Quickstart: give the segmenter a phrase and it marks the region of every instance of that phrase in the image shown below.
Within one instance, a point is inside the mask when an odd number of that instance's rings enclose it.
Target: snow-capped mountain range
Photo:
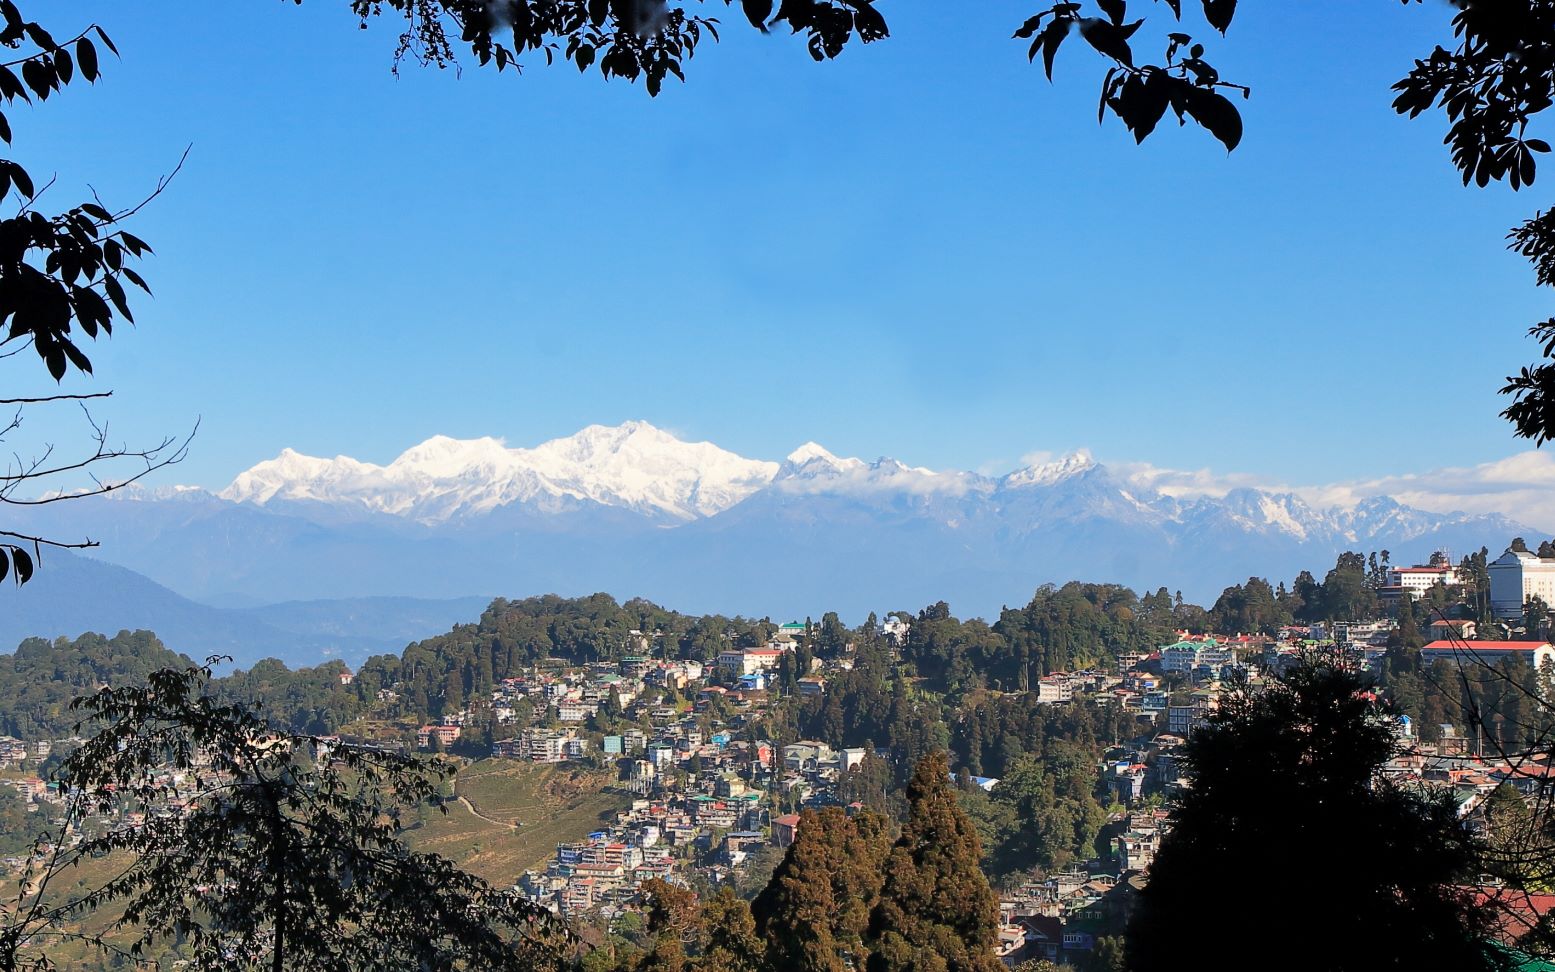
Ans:
[[[987,615],[1026,600],[1041,583],[1081,579],[1177,590],[1208,603],[1225,587],[1254,575],[1288,581],[1302,568],[1321,576],[1341,550],[1390,550],[1396,563],[1445,548],[1459,554],[1485,546],[1499,551],[1514,534],[1534,541],[1539,533],[1505,516],[1426,512],[1380,497],[1350,507],[1316,508],[1295,494],[1246,488],[1196,499],[1176,498],[1112,470],[1082,452],[996,477],[915,467],[890,459],[840,458],[811,441],[778,462],[746,458],[707,442],[686,442],[643,421],[594,427],[529,448],[513,448],[496,439],[430,438],[382,466],[347,457],[315,458],[288,450],[243,472],[220,492],[181,488],[36,508],[28,524],[51,535],[88,535],[103,542],[95,553],[194,599],[274,600],[382,595],[455,596],[476,592],[642,595],[684,610],[804,616],[835,608],[850,616],[873,610],[914,609],[943,598],[962,613]]]
[[[275,501],[315,502],[390,514],[429,523],[484,514],[514,503],[545,505],[554,501],[585,501],[682,522],[720,513],[771,482],[780,469],[777,463],[746,459],[708,443],[687,443],[644,422],[628,422],[618,427],[590,426],[572,436],[548,441],[533,449],[511,448],[491,437],[463,441],[438,435],[410,448],[384,467],[342,456],[327,460],[303,455],[290,449],[241,473],[219,496],[227,501],[265,505]]]
[[[560,510],[583,502],[630,512],[675,525],[718,516],[766,489],[789,496],[840,495],[858,499],[932,497],[975,510],[1084,484],[1100,488],[1091,511],[1196,529],[1231,528],[1248,534],[1355,543],[1393,535],[1403,542],[1448,525],[1497,519],[1417,511],[1381,497],[1346,508],[1316,509],[1294,494],[1241,488],[1220,497],[1185,501],[1117,479],[1084,450],[997,477],[908,466],[894,459],[841,458],[809,441],[778,462],[748,459],[708,442],[686,442],[644,421],[630,421],[618,426],[592,425],[571,436],[551,440],[533,448],[514,448],[490,436],[466,441],[436,435],[381,466],[340,455],[326,460],[287,450],[246,470],[216,496],[223,500],[265,507],[307,503],[360,512],[389,514],[429,526],[475,520],[511,505]]]

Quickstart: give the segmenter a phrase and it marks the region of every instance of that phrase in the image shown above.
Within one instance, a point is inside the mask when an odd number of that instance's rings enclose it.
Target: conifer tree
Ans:
[[[849,817],[839,808],[829,807],[818,813],[808,810],[802,815],[796,838],[770,882],[751,905],[757,927],[767,943],[767,958],[773,969],[843,970],[863,966],[871,911],[880,893],[883,865],[892,848],[886,820],[868,811]]]
[[[1498,967],[1498,955],[1486,942],[1488,916],[1464,890],[1481,864],[1479,844],[1460,820],[1451,792],[1398,785],[1382,772],[1397,748],[1392,717],[1375,701],[1369,680],[1336,659],[1318,658],[1294,668],[1265,691],[1243,686],[1222,695],[1220,708],[1186,745],[1190,786],[1177,804],[1129,928],[1128,959],[1133,972],[1180,969],[1186,963],[1203,972],[1242,970],[1276,956],[1280,967],[1329,970],[1424,969],[1476,970]],[[1214,934],[1204,935],[1202,906],[1215,900]],[[1246,888],[1249,867],[1270,878]]]
[[[998,902],[980,867],[981,844],[975,827],[960,807],[950,784],[947,757],[939,751],[920,760],[907,787],[910,816],[886,863],[883,887],[870,924],[877,944],[867,967],[873,972],[998,972],[1004,968],[996,953],[998,937]]]
[[[757,933],[750,905],[726,885],[703,904],[701,914],[702,955],[697,965],[699,972],[760,972],[765,966],[765,944]]]

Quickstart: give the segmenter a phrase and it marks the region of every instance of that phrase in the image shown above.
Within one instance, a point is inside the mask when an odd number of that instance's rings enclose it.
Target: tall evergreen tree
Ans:
[[[981,842],[973,824],[960,807],[949,781],[948,760],[942,751],[920,760],[908,785],[909,817],[886,863],[884,884],[870,924],[877,943],[868,965],[871,972],[999,972],[1004,968],[996,953],[998,937],[998,902],[981,870]]]
[[[765,967],[765,944],[757,933],[750,905],[726,885],[702,904],[700,921],[701,925],[702,954],[697,964],[698,972],[758,972]]]
[[[768,885],[751,904],[757,928],[765,939],[768,962],[776,969],[833,970],[837,972],[862,966],[867,953],[866,940],[871,910],[880,894],[883,865],[891,849],[887,820],[867,811],[851,817],[830,806],[817,813],[809,810],[802,815],[796,838]]]
[[[1328,970],[1424,969],[1476,970],[1496,967],[1497,955],[1485,941],[1489,921],[1461,889],[1479,865],[1479,845],[1460,821],[1450,793],[1401,787],[1381,773],[1396,747],[1392,721],[1369,691],[1368,680],[1337,663],[1319,660],[1297,667],[1264,692],[1242,687],[1223,696],[1221,708],[1188,742],[1186,756],[1191,786],[1176,807],[1130,928],[1129,961],[1135,972],[1182,969],[1186,955],[1198,971],[1243,970],[1277,948],[1282,967]],[[1204,902],[1215,901],[1214,934],[1205,935]],[[1270,878],[1246,889],[1249,867]],[[1248,893],[1225,893],[1240,884]]]

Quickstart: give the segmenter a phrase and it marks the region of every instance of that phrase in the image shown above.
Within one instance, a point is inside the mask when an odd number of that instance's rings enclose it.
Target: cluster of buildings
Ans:
[[[866,759],[863,749],[834,750],[820,741],[802,741],[779,747],[766,740],[732,740],[727,733],[717,733],[693,746],[657,740],[630,760],[629,783],[636,798],[604,828],[579,842],[561,844],[544,870],[525,874],[518,886],[532,901],[566,916],[595,913],[608,917],[633,904],[639,884],[652,878],[688,883],[693,872],[712,884],[735,883],[757,852],[778,853],[793,842],[801,817],[782,810],[808,804],[839,803],[836,787],[842,775]]]
[[[17,768],[29,760],[40,761],[49,757],[54,745],[50,740],[25,741],[9,736],[0,736],[0,769]]]
[[[784,746],[751,735],[749,725],[784,693],[778,673],[804,635],[804,624],[784,625],[766,645],[725,650],[709,663],[651,657],[652,638],[639,636],[642,653],[582,666],[538,665],[501,681],[483,703],[498,728],[492,756],[536,763],[576,762],[615,767],[630,804],[598,831],[579,841],[560,844],[544,869],[524,874],[518,886],[530,899],[563,915],[598,914],[608,917],[634,902],[639,885],[652,878],[689,882],[693,871],[710,883],[736,882],[754,855],[766,847],[773,856],[794,839],[800,807],[838,803],[838,780],[867,757],[863,749],[834,750],[823,741],[803,740]],[[789,669],[788,693],[803,696],[823,695],[829,678],[852,667],[848,656],[812,663],[806,672]],[[418,730],[418,744],[427,747],[457,741],[478,714],[468,708]]]
[[[1095,947],[1097,938],[1121,928],[1144,882],[1140,867],[1126,867],[1119,871],[1103,870],[1098,861],[1074,865],[1038,881],[1027,882],[1001,895],[999,956],[1008,967],[1039,960],[1068,965],[1082,963]],[[1151,827],[1154,835],[1165,811],[1140,811],[1127,817],[1128,837],[1136,833],[1135,827]]]

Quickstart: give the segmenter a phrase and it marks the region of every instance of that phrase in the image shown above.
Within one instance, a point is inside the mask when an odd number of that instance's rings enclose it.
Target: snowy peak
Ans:
[[[1052,486],[1064,480],[1100,468],[1087,450],[1078,450],[1054,461],[1030,465],[1006,475],[1000,483],[1006,488],[1014,489]]]
[[[775,476],[779,480],[807,479],[812,480],[824,478],[835,479],[858,474],[866,469],[867,464],[856,458],[840,458],[813,441],[804,444],[789,454]]]
[[[882,457],[870,462],[855,457],[839,458],[817,443],[808,442],[789,454],[773,479],[773,488],[788,494],[878,494],[899,493],[913,495],[944,493],[958,495],[967,491],[969,483],[981,478],[969,473],[936,471],[920,467],[911,467],[893,458]]]
[[[237,502],[266,503],[277,497],[295,500],[321,499],[338,492],[348,484],[382,469],[340,455],[331,460],[303,455],[287,447],[273,459],[262,462],[237,476],[231,484],[219,494],[222,498]]]
[[[432,522],[488,512],[515,503],[579,500],[629,509],[651,516],[684,521],[717,514],[769,483],[779,464],[745,459],[705,442],[689,444],[642,421],[613,427],[592,425],[571,436],[548,441],[532,449],[511,448],[493,437],[464,440],[438,435],[406,450],[385,467],[341,456],[328,461],[289,450],[240,474],[220,496],[231,501],[267,504],[275,501],[318,502]]]
[[[820,460],[828,464],[837,464],[840,460],[835,455],[814,441],[809,441],[797,448],[786,457],[786,462],[795,466],[801,466],[812,460]]]

